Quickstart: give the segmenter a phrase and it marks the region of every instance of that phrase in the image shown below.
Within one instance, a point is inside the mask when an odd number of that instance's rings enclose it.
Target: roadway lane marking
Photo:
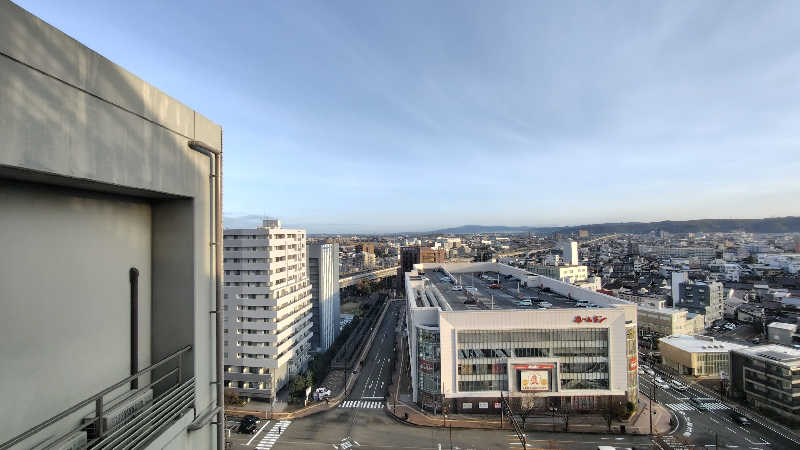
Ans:
[[[266,427],[270,422],[269,419],[251,438],[251,439],[244,445],[249,446],[252,442]]]

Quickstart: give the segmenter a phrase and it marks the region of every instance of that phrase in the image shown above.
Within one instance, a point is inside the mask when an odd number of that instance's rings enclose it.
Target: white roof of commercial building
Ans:
[[[739,353],[743,353],[757,357],[774,361],[793,366],[800,364],[800,350],[785,346],[776,344],[769,344],[765,345],[761,345],[739,350]]]
[[[712,337],[702,336],[672,335],[660,339],[659,341],[688,352],[693,353],[716,353],[727,352],[731,350],[742,349],[747,347],[744,345],[717,340]]]
[[[667,315],[667,314],[671,315],[679,313],[685,311],[680,309],[669,307],[664,307],[660,308],[647,305],[638,304],[638,309],[648,312],[659,313]]]
[[[779,322],[773,322],[768,325],[769,328],[777,328],[791,331],[795,331],[797,327],[797,325],[795,324]]]

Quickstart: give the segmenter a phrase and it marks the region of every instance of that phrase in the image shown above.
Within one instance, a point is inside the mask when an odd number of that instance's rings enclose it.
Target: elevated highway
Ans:
[[[397,274],[398,266],[394,266],[392,267],[384,268],[350,274],[344,276],[340,276],[339,284],[340,288],[351,286],[363,280],[370,281],[383,279]]]

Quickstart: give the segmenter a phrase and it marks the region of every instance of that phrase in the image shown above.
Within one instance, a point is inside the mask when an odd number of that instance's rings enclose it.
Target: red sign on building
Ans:
[[[596,316],[575,316],[573,322],[578,323],[584,323],[582,322],[591,323],[601,323],[608,319],[607,318],[603,316],[599,316],[595,315]]]

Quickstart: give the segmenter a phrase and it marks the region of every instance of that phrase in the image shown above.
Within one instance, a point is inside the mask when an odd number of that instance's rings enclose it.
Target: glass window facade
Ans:
[[[435,395],[440,393],[441,389],[441,380],[440,375],[441,371],[440,362],[440,343],[439,330],[417,327],[417,380],[419,392]]]
[[[490,330],[465,330],[457,332],[458,388],[461,392],[508,390],[508,376],[506,366],[508,358],[517,357],[547,357],[558,363],[562,389],[609,389],[608,354],[608,330],[604,328],[562,330],[537,329],[500,331]]]

